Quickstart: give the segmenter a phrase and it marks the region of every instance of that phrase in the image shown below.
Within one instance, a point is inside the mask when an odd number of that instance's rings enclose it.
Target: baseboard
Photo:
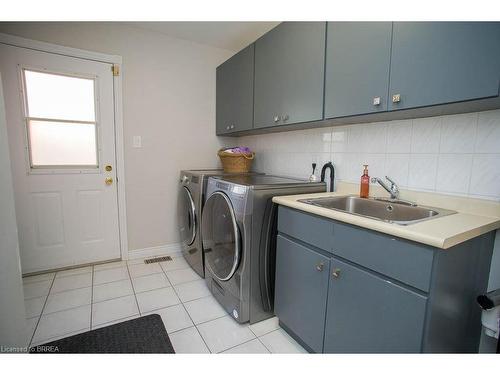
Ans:
[[[159,246],[152,247],[132,250],[129,251],[128,256],[129,260],[142,258],[149,257],[164,255],[179,256],[181,255],[181,247],[180,243],[175,243],[173,244],[167,244]]]

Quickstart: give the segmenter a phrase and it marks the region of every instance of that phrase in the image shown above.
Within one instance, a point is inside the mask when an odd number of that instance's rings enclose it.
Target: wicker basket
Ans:
[[[247,154],[241,153],[239,154],[224,152],[224,150],[219,150],[218,155],[220,158],[223,166],[224,172],[231,173],[245,173],[250,171],[255,154],[254,152]]]

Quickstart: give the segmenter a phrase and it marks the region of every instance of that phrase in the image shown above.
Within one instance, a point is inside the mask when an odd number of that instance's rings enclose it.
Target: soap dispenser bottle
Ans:
[[[363,174],[361,177],[360,192],[360,197],[363,198],[368,198],[369,196],[369,188],[370,178],[368,174],[368,165],[364,165],[364,169]]]

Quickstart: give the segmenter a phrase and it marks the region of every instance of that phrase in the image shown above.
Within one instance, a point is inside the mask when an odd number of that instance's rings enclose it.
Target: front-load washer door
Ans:
[[[179,225],[180,231],[181,243],[186,246],[190,246],[194,242],[196,235],[196,219],[195,206],[192,195],[188,188],[183,185],[180,192],[179,202],[179,206],[178,210],[179,214]]]
[[[240,240],[239,233],[232,205],[227,195],[221,192],[214,192],[207,200],[203,209],[202,222],[202,229],[203,249],[205,256],[205,264],[216,278],[222,281],[227,281],[233,276],[237,268],[240,258]]]

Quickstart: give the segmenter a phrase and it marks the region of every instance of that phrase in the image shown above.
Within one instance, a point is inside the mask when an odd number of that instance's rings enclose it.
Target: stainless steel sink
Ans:
[[[392,202],[371,198],[367,199],[354,196],[341,196],[337,197],[330,197],[306,199],[299,200],[299,202],[361,216],[401,225],[407,225],[419,222],[449,215],[457,213],[454,211],[438,208],[412,205],[404,201],[398,202]]]

